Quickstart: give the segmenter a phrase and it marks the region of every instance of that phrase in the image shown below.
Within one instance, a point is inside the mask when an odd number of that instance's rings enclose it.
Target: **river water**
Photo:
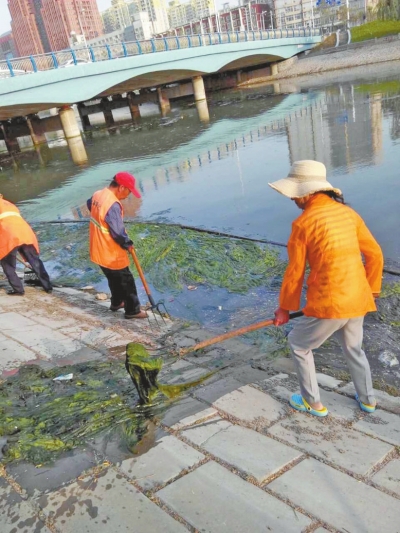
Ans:
[[[400,219],[399,201],[400,117],[400,65],[379,66],[370,71],[355,69],[353,79],[347,74],[343,82],[338,74],[335,81],[323,82],[323,78],[313,78],[308,81],[289,80],[292,94],[274,94],[272,85],[214,93],[209,97],[210,123],[202,125],[190,101],[173,103],[171,114],[163,119],[148,106],[147,115],[137,124],[126,123],[108,130],[102,129],[84,134],[89,162],[82,166],[75,166],[62,140],[35,151],[25,152],[13,160],[3,159],[1,163],[0,190],[5,197],[18,204],[24,215],[30,222],[60,219],[75,219],[85,216],[84,204],[94,191],[106,185],[118,170],[128,170],[137,177],[143,197],[141,204],[130,203],[127,207],[126,217],[138,216],[142,219],[175,222],[285,242],[290,232],[291,222],[299,213],[295,205],[268,187],[268,182],[286,176],[293,161],[301,159],[315,159],[325,163],[330,181],[343,190],[346,200],[360,213],[383,248],[386,258],[400,259],[400,240],[397,235]]]

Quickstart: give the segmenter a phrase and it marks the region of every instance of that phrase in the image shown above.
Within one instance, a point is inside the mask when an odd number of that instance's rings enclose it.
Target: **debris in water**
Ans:
[[[108,295],[104,293],[97,293],[96,295],[96,299],[99,300],[108,300]]]
[[[81,291],[82,290],[85,291],[89,291],[94,289],[95,288],[91,285],[89,285],[82,287]]]
[[[169,398],[175,398],[185,391],[201,383],[213,374],[214,372],[209,373],[195,381],[179,384],[169,385],[158,383],[157,378],[162,367],[163,361],[161,358],[152,358],[142,344],[134,343],[128,343],[126,351],[126,359],[125,366],[138,392],[142,404],[148,405],[152,403],[158,394],[158,392]]]
[[[193,290],[197,290],[197,286],[191,285],[187,286],[187,289],[193,291]]]
[[[63,375],[57,376],[57,377],[52,380],[54,381],[68,381],[73,379],[73,374],[71,373],[69,374]]]
[[[381,363],[385,366],[388,367],[392,367],[397,366],[400,364],[398,359],[394,354],[387,350],[386,350],[379,354],[378,358]]]

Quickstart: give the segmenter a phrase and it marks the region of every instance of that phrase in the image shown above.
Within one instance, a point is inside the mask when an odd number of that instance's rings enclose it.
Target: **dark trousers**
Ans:
[[[42,261],[33,245],[21,245],[20,247],[16,247],[6,256],[0,261],[4,272],[13,290],[20,293],[24,293],[24,287],[21,279],[17,276],[16,269],[17,253],[19,252],[22,257],[29,263],[44,289],[48,291],[52,290],[52,287],[49,276]]]
[[[111,304],[114,308],[118,306],[123,302],[125,302],[125,314],[136,314],[140,312],[140,302],[137,293],[135,281],[131,272],[128,267],[118,270],[113,270],[100,266],[103,272],[107,278],[109,287],[111,292]]]

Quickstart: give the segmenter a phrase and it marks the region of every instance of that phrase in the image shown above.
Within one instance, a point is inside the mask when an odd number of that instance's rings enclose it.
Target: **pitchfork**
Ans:
[[[165,324],[164,316],[170,319],[170,316],[166,308],[163,299],[156,303],[152,295],[144,274],[138,259],[135,251],[133,247],[131,247],[130,250],[133,260],[142,282],[150,304],[150,308],[153,313],[155,320],[158,324],[155,312],[155,309],[161,317]],[[165,312],[160,311],[161,306]]]

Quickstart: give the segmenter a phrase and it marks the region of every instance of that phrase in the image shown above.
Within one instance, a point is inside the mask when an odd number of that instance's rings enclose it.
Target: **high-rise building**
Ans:
[[[86,40],[92,39],[104,33],[103,26],[96,0],[41,0],[42,4],[42,13],[44,24],[52,50],[61,50],[69,47],[69,39],[72,31],[79,35],[83,35]]]
[[[103,21],[105,32],[108,33],[118,30],[122,30],[127,27],[131,25],[131,17],[129,11],[128,6],[125,0],[112,0],[110,8],[106,10],[101,14]]]
[[[155,34],[163,33],[168,29],[169,25],[168,17],[165,0],[132,0],[128,6],[130,10],[131,15],[137,12],[143,11],[148,13],[150,22],[152,29],[152,33]]]
[[[8,0],[8,6],[11,17],[11,26],[17,50],[19,56],[25,56],[33,54],[40,54],[48,51],[48,43],[40,31],[41,23],[41,0]]]
[[[10,59],[14,57],[17,57],[17,53],[12,33],[11,30],[0,35],[0,60]]]
[[[196,16],[193,5],[193,2],[189,2],[181,3],[180,0],[173,0],[169,2],[168,13],[169,27],[173,28],[184,25],[186,23],[196,19]]]
[[[22,56],[40,54],[45,52],[61,50],[69,47],[69,39],[72,31],[88,40],[103,34],[103,26],[96,0],[8,0],[8,5],[12,20],[11,25],[18,54]]]

